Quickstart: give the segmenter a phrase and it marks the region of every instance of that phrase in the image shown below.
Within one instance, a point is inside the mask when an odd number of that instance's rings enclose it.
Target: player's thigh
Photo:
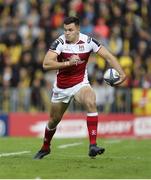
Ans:
[[[76,93],[74,97],[77,102],[84,105],[96,106],[96,96],[94,90],[89,86],[85,86],[83,87]]]
[[[61,120],[61,119],[69,104],[70,103],[65,103],[61,102],[55,103],[51,102],[50,115],[52,119]]]

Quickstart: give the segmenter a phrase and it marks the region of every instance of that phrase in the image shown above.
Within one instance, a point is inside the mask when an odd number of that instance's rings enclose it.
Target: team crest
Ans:
[[[79,51],[84,51],[84,45],[79,45]]]

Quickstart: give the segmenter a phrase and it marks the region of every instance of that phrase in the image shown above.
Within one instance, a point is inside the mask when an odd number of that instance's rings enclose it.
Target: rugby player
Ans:
[[[89,83],[87,72],[87,65],[89,57],[92,52],[96,53],[103,57],[109,64],[112,67],[118,71],[120,75],[120,78],[117,84],[121,83],[125,80],[126,76],[120,65],[115,57],[100,43],[95,39],[84,34],[80,33],[80,23],[78,17],[66,17],[63,24],[64,28],[64,34],[63,34],[51,44],[50,48],[46,54],[43,63],[43,68],[46,70],[59,70],[56,76],[56,80],[54,84],[52,97],[51,102],[50,119],[46,126],[45,131],[44,137],[43,144],[41,148],[34,157],[36,159],[41,159],[47,155],[51,152],[51,141],[56,131],[57,125],[61,121],[62,117],[69,105],[72,98],[84,106],[87,113],[87,125],[89,137],[89,147],[88,154],[90,157],[94,157],[99,154],[101,154],[106,150],[102,147],[97,146],[97,136],[98,114],[96,104],[96,97],[94,92],[92,88]]]

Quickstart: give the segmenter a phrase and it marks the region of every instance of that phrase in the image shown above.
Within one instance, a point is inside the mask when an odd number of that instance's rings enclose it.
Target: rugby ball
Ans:
[[[106,70],[104,74],[104,81],[109,85],[113,86],[120,78],[120,76],[118,72],[113,68],[110,68]]]

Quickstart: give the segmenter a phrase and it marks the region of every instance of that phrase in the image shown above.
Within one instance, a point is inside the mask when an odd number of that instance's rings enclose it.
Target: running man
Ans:
[[[41,148],[37,153],[34,158],[37,159],[41,159],[47,155],[51,152],[51,141],[56,131],[57,126],[70,103],[71,99],[74,98],[78,102],[84,106],[87,112],[87,125],[89,137],[89,142],[90,142],[88,155],[91,157],[94,157],[99,154],[101,154],[106,150],[102,147],[98,147],[96,142],[97,136],[98,114],[96,104],[96,97],[94,92],[92,88],[89,83],[87,73],[87,63],[91,52],[97,53],[104,58],[108,62],[110,66],[116,69],[120,73],[120,78],[116,85],[120,84],[126,79],[126,75],[119,64],[117,60],[106,48],[95,39],[84,34],[80,33],[80,23],[78,17],[67,17],[64,21],[64,34],[57,39],[53,42],[45,56],[43,63],[43,68],[46,70],[58,70],[56,80],[54,84],[52,97],[51,102],[50,119],[47,125],[46,125],[43,144]]]

